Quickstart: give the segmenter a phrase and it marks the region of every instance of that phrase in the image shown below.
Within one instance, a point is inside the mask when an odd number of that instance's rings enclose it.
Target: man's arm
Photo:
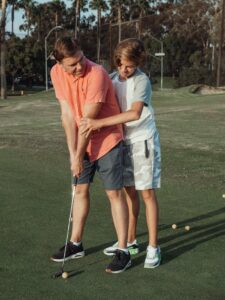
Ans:
[[[87,138],[85,135],[81,134],[81,130],[79,128],[78,135],[78,139],[76,155],[72,163],[71,168],[74,176],[78,176],[78,178],[83,170],[83,158],[88,144],[90,139],[90,134]],[[97,102],[99,103],[86,104],[84,107],[84,117],[87,118],[95,118],[97,117],[100,110],[101,110],[102,104],[101,102]]]
[[[70,156],[70,160],[71,166],[72,168],[72,163],[74,160],[76,154],[77,136],[77,131],[78,131],[74,118],[72,111],[69,105],[66,101],[62,100],[60,100],[59,103],[60,103],[61,111],[61,115],[62,125],[63,125],[66,136],[67,144]]]

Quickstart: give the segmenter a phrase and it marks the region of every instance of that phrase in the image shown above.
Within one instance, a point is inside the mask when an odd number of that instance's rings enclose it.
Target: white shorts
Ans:
[[[157,130],[154,135],[149,139],[144,141],[140,141],[133,144],[127,145],[125,143],[123,150],[124,161],[123,163],[124,167],[123,176],[124,186],[134,186],[138,190],[144,190],[151,189],[160,188],[161,182],[161,156],[159,136]]]

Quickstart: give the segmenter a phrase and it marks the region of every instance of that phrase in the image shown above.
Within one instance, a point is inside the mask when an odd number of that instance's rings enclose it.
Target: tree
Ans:
[[[80,29],[81,15],[81,11],[86,12],[84,11],[88,11],[87,10],[86,6],[88,1],[86,0],[72,0],[73,2],[72,11],[71,22],[71,24],[73,19],[74,21],[74,34],[75,38],[79,38],[80,34]],[[74,15],[74,11],[75,9],[75,13]]]
[[[13,36],[14,32],[14,26],[15,14],[15,10],[18,10],[20,7],[20,3],[16,0],[8,0],[8,3],[11,7],[11,33]]]
[[[5,32],[6,14],[6,10],[7,2],[6,0],[2,0],[2,7],[1,5],[2,11],[0,23],[0,32],[1,50],[1,99],[6,99],[7,95],[6,75],[5,65],[6,57],[6,53],[5,36]]]
[[[97,10],[97,60],[98,64],[100,61],[100,57],[101,39],[101,12],[104,11],[105,11],[109,8],[104,0],[92,0],[92,2],[90,4],[90,8],[96,10]]]
[[[150,9],[150,2],[147,0],[135,0],[131,1],[131,2],[129,14],[130,20],[139,18],[139,22],[137,22],[138,37],[140,40],[141,36],[141,29],[142,19],[145,14],[149,14],[148,13]]]
[[[31,27],[34,9],[37,4],[37,2],[32,0],[19,0],[19,4],[22,9],[23,7],[25,14],[24,12],[23,18],[27,19],[26,20],[26,23],[19,27],[22,28],[20,29],[27,30],[27,36],[31,35],[30,34]]]
[[[224,25],[225,9],[225,0],[222,0],[222,5],[221,22],[221,27],[220,31],[219,48],[218,59],[217,72],[217,88],[220,84],[221,67],[222,50],[224,39]]]

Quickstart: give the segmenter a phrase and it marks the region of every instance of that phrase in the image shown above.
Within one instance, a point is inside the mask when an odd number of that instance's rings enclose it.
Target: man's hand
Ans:
[[[72,159],[71,160],[71,171],[74,177],[75,175],[77,178],[80,177],[81,174],[84,168],[83,163],[83,159],[76,156]]]
[[[101,120],[94,119],[90,118],[82,118],[80,123],[79,130],[80,128],[80,133],[86,137],[90,137],[89,136],[93,130],[99,130],[102,126],[103,128]]]

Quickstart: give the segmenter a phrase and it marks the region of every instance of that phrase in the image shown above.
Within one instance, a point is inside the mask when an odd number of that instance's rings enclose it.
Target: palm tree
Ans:
[[[6,99],[7,95],[6,74],[5,63],[6,58],[6,53],[5,36],[5,32],[6,14],[6,10],[7,2],[6,0],[2,0],[1,3],[1,11],[2,9],[0,24],[0,33],[1,51],[1,99]]]
[[[219,87],[220,83],[221,64],[222,52],[223,43],[224,39],[224,26],[225,10],[225,0],[222,0],[222,5],[221,22],[221,27],[220,31],[219,48],[218,59],[217,72],[217,87]]]
[[[80,32],[80,19],[81,11],[85,12],[86,10],[87,12],[86,6],[88,2],[88,0],[72,0],[73,2],[73,9],[75,9],[75,16],[74,21],[75,19],[74,32],[75,38],[79,38]]]
[[[146,14],[147,14],[150,8],[150,2],[147,0],[135,0],[133,1],[131,0],[130,7],[130,19],[131,21],[132,17],[137,18],[137,17],[139,18],[138,27],[138,36],[140,40],[141,32],[141,25],[142,19],[145,13]]]
[[[89,6],[90,6],[91,9],[96,10],[97,10],[97,61],[99,64],[100,60],[100,56],[101,40],[101,13],[102,11],[106,11],[108,8],[108,6],[104,0],[92,0],[92,1]]]
[[[126,9],[126,0],[110,0],[111,12],[112,17],[117,16],[118,34],[118,42],[122,41],[121,40],[122,34],[122,18]]]
[[[8,3],[11,7],[11,33],[13,36],[14,32],[14,25],[15,15],[15,11],[19,9],[20,7],[20,3],[16,0],[8,0]]]
[[[23,8],[25,12],[23,16],[23,19],[25,16],[27,23],[21,26],[22,29],[26,29],[27,31],[27,36],[31,35],[30,34],[31,25],[32,21],[32,17],[35,6],[36,4],[37,6],[37,2],[32,0],[19,0],[19,2],[18,2],[21,8]]]

